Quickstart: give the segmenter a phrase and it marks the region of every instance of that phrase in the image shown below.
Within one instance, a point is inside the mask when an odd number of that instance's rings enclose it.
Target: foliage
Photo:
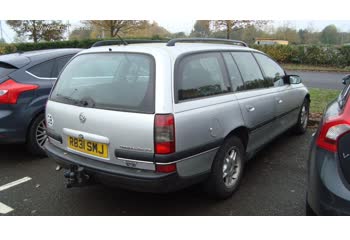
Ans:
[[[338,41],[338,31],[335,25],[328,25],[322,30],[320,38],[321,42],[325,44],[336,44]]]
[[[192,37],[209,37],[211,32],[210,27],[210,21],[208,20],[197,20],[194,25],[193,29],[190,35]]]
[[[60,21],[33,20],[7,20],[6,22],[16,33],[18,38],[24,36],[30,40],[32,40],[36,43],[42,41],[55,41],[64,39],[64,34],[68,26]]]
[[[269,22],[268,21],[262,20],[214,20],[210,22],[214,28],[214,30],[224,30],[226,33],[226,38],[229,39],[230,39],[231,32],[238,31],[236,30],[244,29],[250,26],[255,26],[260,27],[265,25]]]
[[[104,37],[104,31],[107,31],[107,37],[115,38],[118,34],[122,33],[124,34],[136,29],[145,28],[146,26],[147,21],[141,20],[89,20],[85,22],[97,28],[102,32],[102,36],[99,37]]]

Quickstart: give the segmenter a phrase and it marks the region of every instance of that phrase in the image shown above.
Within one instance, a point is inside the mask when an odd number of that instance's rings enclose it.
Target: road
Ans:
[[[304,84],[308,87],[313,88],[328,89],[341,90],[343,89],[342,78],[347,74],[343,73],[329,72],[321,72],[293,71],[289,71],[288,69],[287,73],[289,74],[293,74],[298,75],[302,78]]]
[[[306,164],[308,149],[312,131],[308,131],[304,136],[297,136],[287,134],[283,135],[258,154],[253,160],[248,163],[241,186],[232,198],[224,201],[216,201],[207,197],[197,186],[178,192],[163,195],[131,192],[101,185],[97,185],[81,188],[66,189],[64,185],[63,171],[55,171],[56,165],[48,158],[37,158],[29,155],[23,146],[13,145],[0,146],[0,198],[0,202],[13,209],[8,215],[303,215],[306,186]],[[30,180],[2,191],[1,186],[25,177],[30,177]]]

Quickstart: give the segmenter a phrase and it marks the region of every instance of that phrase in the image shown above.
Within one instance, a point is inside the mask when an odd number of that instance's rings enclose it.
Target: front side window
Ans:
[[[145,113],[154,113],[154,89],[155,75],[154,77],[155,68],[154,59],[150,56],[145,54],[123,53],[92,53],[76,56],[63,70],[51,95],[51,100],[74,105],[96,108]]]
[[[235,61],[237,64],[242,76],[244,83],[244,88],[240,90],[249,90],[254,89],[267,88],[273,86],[273,84],[271,81],[265,80],[263,76],[259,66],[251,52],[232,52],[232,56],[234,57]]]
[[[179,101],[204,97],[226,93],[230,91],[230,88],[226,82],[224,72],[225,72],[224,65],[223,61],[219,53],[201,53],[188,56],[182,59],[179,65],[175,82]]]
[[[283,69],[274,61],[268,57],[262,54],[258,53],[254,53],[255,56],[263,71],[265,75],[265,79],[269,81],[273,82],[274,86],[283,86],[284,84],[283,77],[285,74]]]

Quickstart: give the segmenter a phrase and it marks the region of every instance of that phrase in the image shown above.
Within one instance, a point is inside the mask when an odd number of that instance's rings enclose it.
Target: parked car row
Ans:
[[[289,130],[301,135],[306,132],[309,117],[310,95],[299,76],[286,74],[282,67],[264,53],[250,48],[244,42],[232,40],[192,38],[188,39],[173,39],[166,43],[146,43],[111,45],[111,41],[98,43],[94,47],[85,50],[77,49],[48,50],[13,54],[0,56],[0,143],[25,142],[32,153],[39,154],[46,152],[48,156],[56,161],[60,168],[66,169],[67,187],[83,186],[95,182],[106,183],[133,190],[151,192],[166,192],[175,191],[200,182],[209,194],[219,199],[229,198],[237,189],[242,179],[245,164],[261,149],[278,136]],[[346,86],[338,99],[328,106],[311,146],[308,181],[307,214],[350,214],[350,167],[349,161],[350,128],[349,77],[343,79]]]

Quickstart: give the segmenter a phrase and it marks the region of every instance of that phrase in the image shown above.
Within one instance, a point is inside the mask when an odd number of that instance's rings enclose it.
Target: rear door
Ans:
[[[300,94],[304,92],[298,90],[298,87],[290,84],[284,84],[283,77],[285,74],[284,70],[273,60],[267,56],[263,54],[259,53],[254,53],[254,57],[255,56],[264,74],[265,79],[272,82],[276,91],[276,116],[278,123],[278,127],[279,133],[281,133],[293,126],[296,122],[298,118],[299,110],[304,98],[305,97]]]
[[[250,130],[250,139],[247,150],[248,152],[253,151],[269,141],[276,136],[276,124],[275,119],[276,103],[275,105],[276,92],[271,82],[264,79],[263,75],[260,68],[251,52],[231,52],[234,61],[237,65],[241,74],[243,81],[243,85],[238,87],[237,90],[236,96],[239,102],[242,114],[244,118],[246,125]]]
[[[153,131],[155,106],[154,102],[155,74],[155,65],[153,57],[145,54],[123,53],[90,53],[76,56],[63,71],[52,92],[47,107],[47,123],[49,131],[62,137],[62,143],[53,140],[58,147],[89,158],[121,165],[125,165],[125,159],[131,158],[137,160],[153,161]]]

